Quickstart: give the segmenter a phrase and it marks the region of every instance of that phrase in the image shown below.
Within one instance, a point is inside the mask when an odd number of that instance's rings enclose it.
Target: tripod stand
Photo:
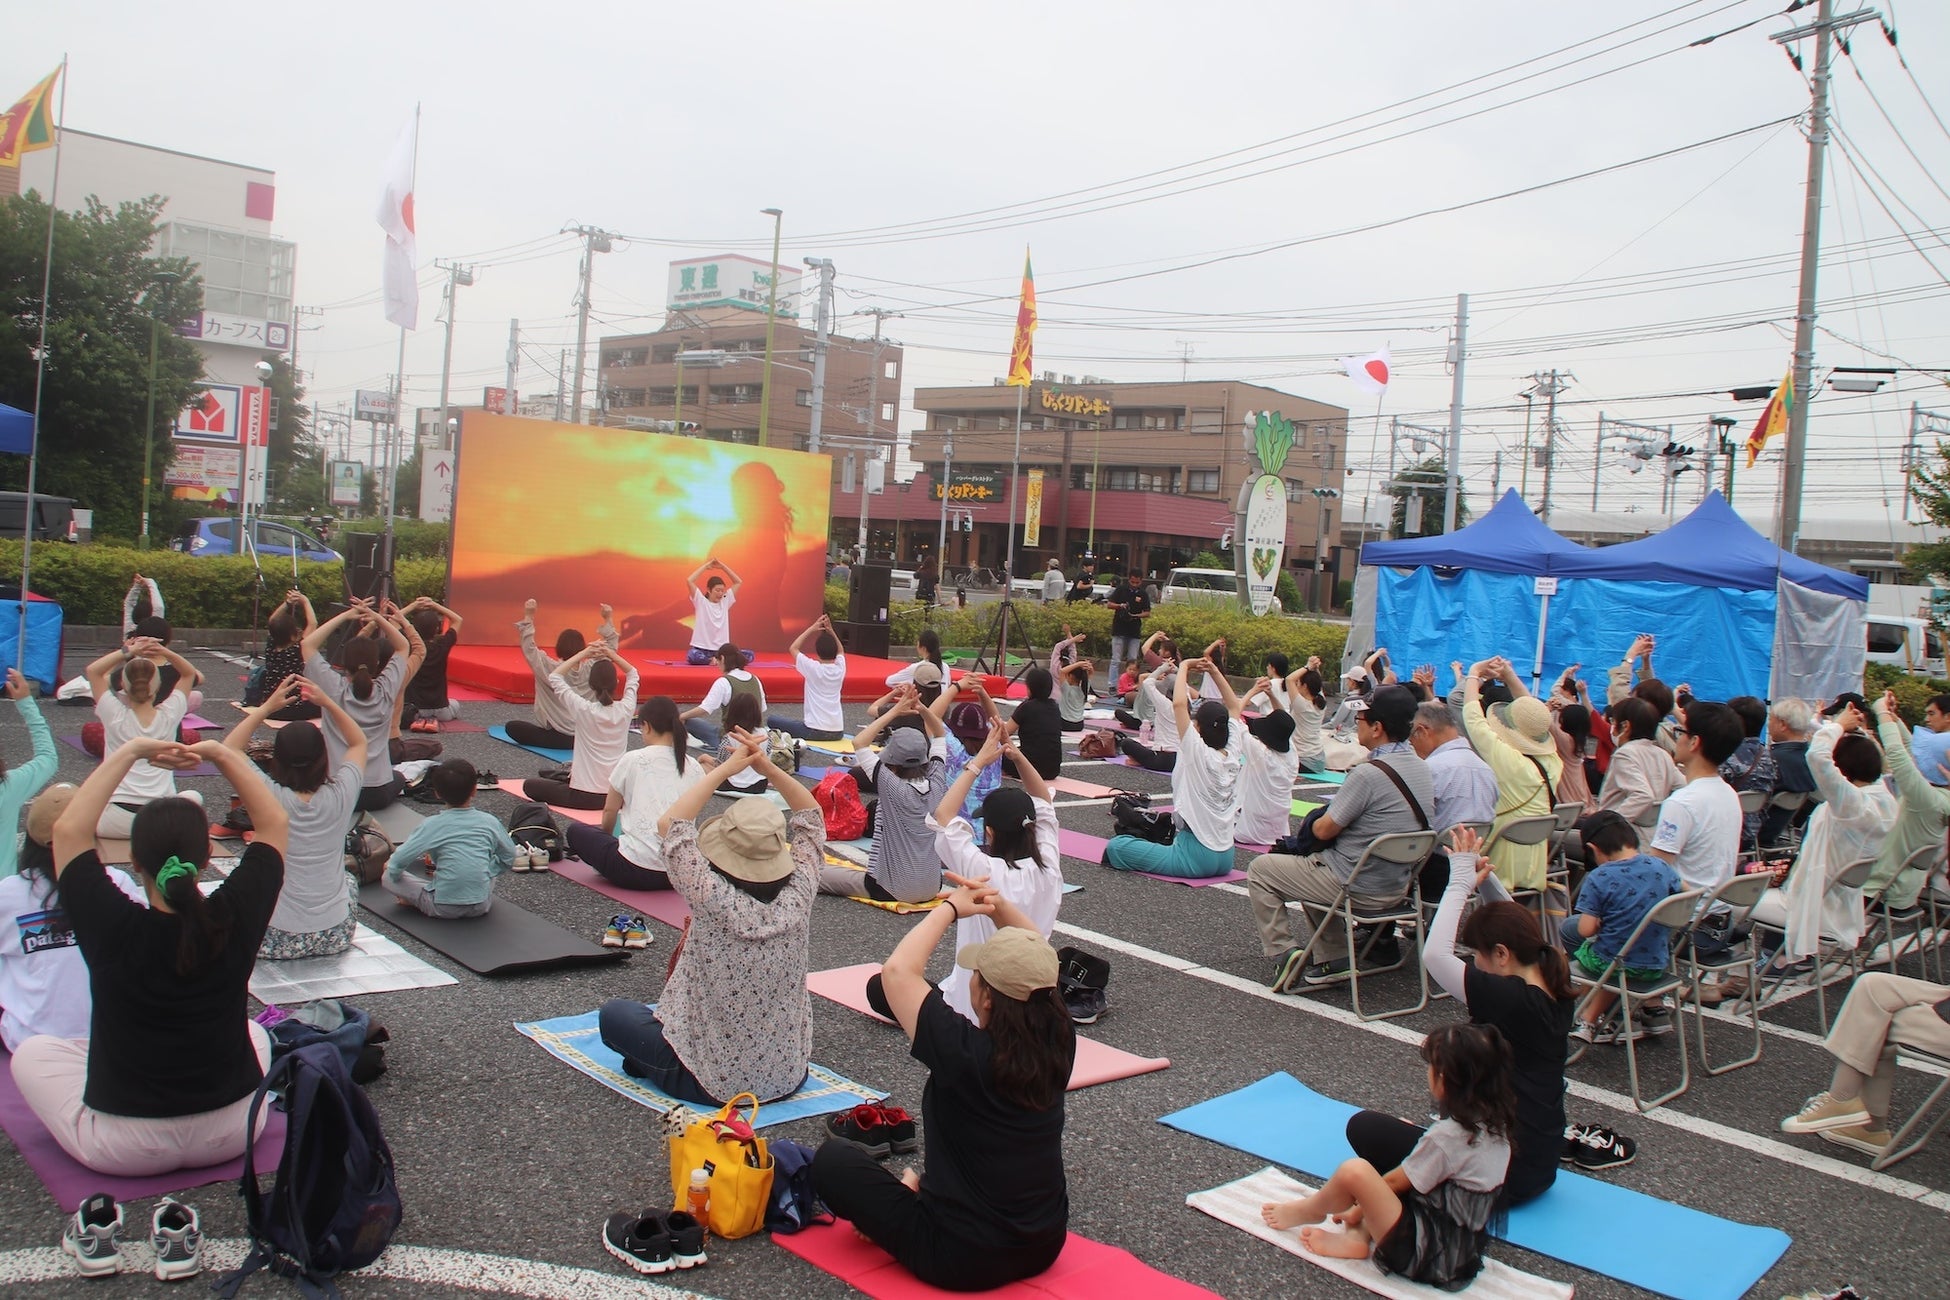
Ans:
[[[1035,661],[1036,654],[1027,632],[1021,625],[1011,597],[1005,592],[1003,599],[997,604],[975,662],[975,670],[981,672],[1001,672],[1007,665],[1011,632],[1019,638],[1024,660],[1005,679],[1012,684],[1019,680]],[[994,652],[993,668],[988,662],[991,647]]]

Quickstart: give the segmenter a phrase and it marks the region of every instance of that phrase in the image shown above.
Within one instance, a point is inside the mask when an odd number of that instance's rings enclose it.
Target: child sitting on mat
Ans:
[[[1499,1199],[1510,1156],[1516,1109],[1510,1047],[1494,1027],[1458,1023],[1433,1030],[1420,1046],[1431,1093],[1441,1117],[1417,1143],[1401,1166],[1384,1174],[1359,1157],[1344,1161],[1321,1189],[1296,1201],[1264,1204],[1261,1215],[1270,1228],[1285,1229],[1318,1223],[1330,1215],[1343,1231],[1304,1227],[1300,1240],[1310,1252],[1327,1257],[1357,1259],[1371,1255],[1381,1271],[1449,1290],[1461,1290],[1481,1270],[1485,1241],[1501,1213]]]
[[[910,903],[933,900],[941,888],[941,865],[926,821],[945,785],[946,732],[941,720],[922,706],[911,685],[894,708],[862,729],[854,739],[858,768],[873,780],[878,800],[867,872],[829,865],[821,866],[820,891],[826,893]],[[884,747],[877,754],[869,748],[886,731]]]
[[[1014,728],[1003,722],[980,680],[970,676],[944,687],[936,701],[927,704],[928,710],[942,719],[948,733],[944,749],[946,779],[955,780],[967,769],[977,772],[972,786],[965,794],[962,815],[979,824],[981,801],[1000,786],[1003,772],[999,754],[976,766],[975,755],[981,750],[992,728],[1001,724],[1013,734]]]
[[[449,759],[430,770],[429,783],[446,808],[421,823],[393,853],[381,884],[404,905],[415,907],[427,916],[445,919],[484,916],[492,906],[492,878],[510,869],[517,849],[500,820],[471,806],[477,787],[477,771],[467,760]]]
[[[1601,865],[1586,875],[1578,892],[1574,914],[1565,918],[1560,927],[1565,952],[1578,969],[1594,979],[1604,974],[1612,960],[1620,959],[1632,980],[1653,979],[1665,975],[1670,954],[1667,927],[1650,926],[1632,950],[1620,951],[1650,910],[1685,887],[1670,864],[1642,852],[1636,830],[1619,812],[1608,810],[1591,815],[1582,838],[1586,849]],[[1594,989],[1583,1007],[1571,1037],[1586,1043],[1598,1042],[1598,1026],[1618,998],[1609,988]],[[1671,1027],[1672,1015],[1661,1002],[1642,1004],[1647,1026]],[[1620,1042],[1631,1027],[1626,1026],[1605,1041]]]

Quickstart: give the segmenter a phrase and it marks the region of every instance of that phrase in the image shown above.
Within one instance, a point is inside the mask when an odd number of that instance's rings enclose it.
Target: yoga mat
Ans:
[[[486,732],[487,728],[470,721],[456,719],[439,722],[439,732],[450,734],[478,734]],[[415,733],[403,727],[403,734],[409,737],[428,733]]]
[[[181,723],[181,727],[194,730],[229,729],[222,728],[221,724],[203,717],[199,714],[193,712],[186,714]]]
[[[1219,1300],[1218,1294],[1157,1271],[1126,1251],[1073,1234],[1051,1268],[1038,1276],[981,1293],[996,1300]],[[836,1223],[807,1229],[794,1235],[773,1234],[773,1243],[875,1300],[943,1300],[956,1294],[920,1282],[882,1249],[859,1236],[850,1226]]]
[[[419,812],[407,803],[398,801],[383,808],[364,814],[396,845],[402,842],[426,819],[426,815]]]
[[[1099,864],[1103,862],[1104,848],[1108,841],[1103,838],[1059,827],[1059,849],[1062,854],[1079,858],[1087,862]]]
[[[502,698],[490,692],[450,682],[448,686],[447,694],[450,702],[457,703],[480,702],[502,702]]]
[[[1786,1233],[1724,1219],[1569,1171],[1560,1171],[1552,1188],[1535,1201],[1511,1211],[1505,1241],[1679,1300],[1740,1300],[1792,1244]],[[1353,1154],[1345,1139],[1345,1123],[1357,1108],[1316,1093],[1289,1074],[1279,1072],[1246,1087],[1163,1117],[1161,1123],[1323,1179]]]
[[[828,841],[826,845],[826,853],[829,858],[838,857],[848,864],[864,870],[869,866],[872,841],[870,837],[848,841]]]
[[[1359,1260],[1331,1258],[1313,1254],[1303,1246],[1299,1229],[1280,1230],[1268,1226],[1261,1217],[1261,1206],[1269,1202],[1295,1200],[1316,1190],[1270,1167],[1252,1175],[1185,1198],[1188,1205],[1372,1292],[1399,1300],[1433,1299],[1454,1293],[1382,1272],[1369,1257]],[[1572,1300],[1574,1287],[1519,1270],[1487,1256],[1482,1269],[1465,1292],[1478,1300]]]
[[[1132,729],[1117,721],[1112,717],[1095,717],[1087,715],[1083,725],[1087,728],[1135,734]]]
[[[491,737],[547,759],[560,766],[567,766],[573,761],[573,750],[540,747],[523,745],[511,739],[504,724],[496,724],[488,727],[487,732]]]
[[[1205,887],[1219,884],[1236,883],[1246,879],[1247,873],[1236,869],[1219,876],[1196,878],[1179,877],[1140,871],[1128,873],[1169,883],[1193,887]]]
[[[550,871],[613,900],[639,913],[681,930],[689,919],[690,910],[682,895],[673,890],[633,890],[618,885],[604,877],[588,864],[572,857],[550,864]]]
[[[216,1165],[183,1169],[151,1176],[125,1177],[103,1174],[86,1168],[67,1154],[28,1106],[13,1080],[10,1055],[0,1050],[0,1126],[13,1141],[25,1163],[53,1197],[63,1212],[73,1212],[87,1196],[104,1191],[120,1202],[140,1200],[174,1191],[240,1179],[243,1163],[241,1157]],[[284,1146],[286,1118],[282,1111],[271,1110],[258,1142],[258,1168],[275,1168]],[[132,1225],[132,1236],[147,1237]]]
[[[174,775],[179,778],[216,776],[219,770],[210,762],[199,762],[195,767],[184,770],[175,770]],[[91,761],[99,762],[95,755],[86,749],[79,735],[63,735],[57,738],[64,744],[88,757]]]
[[[1112,796],[1120,792],[1116,789],[1078,780],[1065,776],[1059,776],[1048,783],[1053,792],[1065,793],[1087,798],[1098,798]]]
[[[267,720],[259,725],[273,730],[280,729],[289,724],[285,721],[279,720]],[[241,714],[248,714],[251,710],[240,700],[233,700],[228,702]]]
[[[405,951],[399,944],[364,925],[357,925],[350,950],[337,955],[278,961],[258,959],[249,982],[250,994],[268,1005],[293,1006],[323,998],[337,998],[458,984],[458,980]]]
[[[1290,809],[1292,816],[1302,817],[1323,805],[1303,800],[1295,799],[1291,802]]]
[[[1328,772],[1309,773],[1303,772],[1298,774],[1297,783],[1302,785],[1311,784],[1329,784],[1336,785],[1343,784],[1348,774],[1344,771],[1326,771]]]
[[[485,916],[437,920],[401,903],[376,883],[360,887],[359,902],[373,914],[482,975],[512,974],[549,968],[612,962],[625,958],[626,949],[604,948],[499,898]]]
[[[801,742],[804,746],[841,754],[851,754],[855,752],[853,740],[848,736],[833,740],[808,740]]]
[[[598,1012],[514,1025],[515,1030],[564,1063],[618,1093],[660,1113],[668,1113],[673,1106],[684,1105],[697,1110],[696,1103],[684,1103],[623,1072],[622,1058],[601,1042],[598,1027]],[[796,1092],[780,1100],[762,1103],[757,1114],[761,1127],[852,1109],[856,1105],[884,1100],[888,1093],[862,1086],[816,1063],[810,1065],[807,1079]]]
[[[1076,1037],[1076,1052],[1072,1074],[1066,1089],[1070,1091],[1168,1068],[1170,1059],[1142,1057],[1086,1037],[1079,1033]],[[879,962],[808,973],[807,985],[810,992],[889,1025],[895,1023],[874,1011],[868,1004],[865,991],[868,979],[881,969]]]
[[[551,814],[572,819],[590,826],[599,826],[603,815],[601,810],[572,809],[549,804],[548,810]],[[496,788],[517,798],[526,800],[527,796],[523,792],[523,780],[504,777],[497,782]]]

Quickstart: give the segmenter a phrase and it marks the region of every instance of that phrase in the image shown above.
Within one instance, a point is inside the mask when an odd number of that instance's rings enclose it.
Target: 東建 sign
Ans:
[[[982,469],[963,472],[958,469],[953,472],[948,498],[951,502],[980,504],[1006,500],[1005,475],[999,471]],[[937,480],[930,489],[930,500],[942,501],[942,485]]]

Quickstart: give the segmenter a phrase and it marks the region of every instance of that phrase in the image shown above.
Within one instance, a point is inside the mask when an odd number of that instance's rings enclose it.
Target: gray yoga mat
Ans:
[[[555,967],[605,963],[627,957],[626,949],[604,948],[498,897],[486,916],[457,919],[435,919],[402,904],[376,883],[360,887],[359,903],[375,917],[403,931],[477,973],[485,975],[513,974]]]

